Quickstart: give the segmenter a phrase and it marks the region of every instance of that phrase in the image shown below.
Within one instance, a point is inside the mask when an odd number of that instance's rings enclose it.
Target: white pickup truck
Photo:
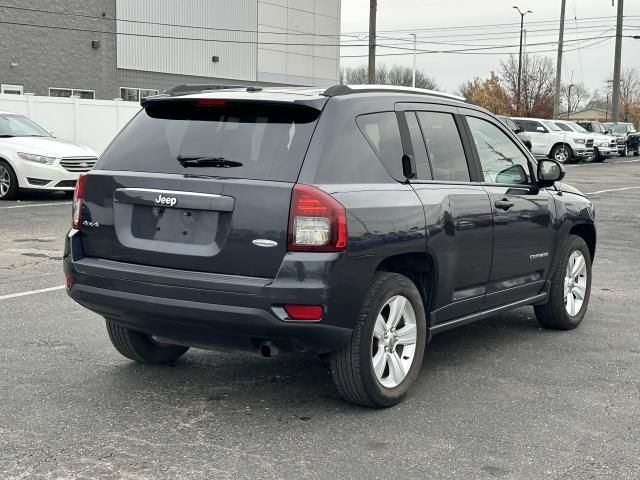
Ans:
[[[531,151],[533,155],[539,158],[550,158],[562,163],[570,163],[577,160],[590,160],[593,156],[594,152],[593,145],[593,140],[590,136],[573,132],[564,131],[556,125],[553,121],[533,118],[512,118],[522,130],[518,135],[523,141],[529,141],[531,144]]]

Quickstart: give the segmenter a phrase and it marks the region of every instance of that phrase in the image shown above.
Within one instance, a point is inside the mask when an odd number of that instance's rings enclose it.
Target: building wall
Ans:
[[[97,99],[112,99],[120,96],[120,87],[162,90],[181,83],[284,84],[324,86],[337,83],[339,66],[339,36],[340,0],[25,0],[3,0],[0,14],[4,23],[0,23],[0,84],[22,85],[24,93],[48,96],[50,88],[93,90]],[[185,37],[199,40],[161,39],[153,36]],[[148,22],[194,26],[189,28],[139,22]],[[10,9],[5,6],[46,11],[41,12]],[[92,41],[99,41],[99,48],[92,48]],[[219,63],[211,62],[214,55],[219,57]]]
[[[120,34],[148,35],[148,37],[120,35],[118,39],[118,68],[224,79],[256,80],[256,0],[141,0],[116,0],[118,17],[117,28]],[[157,24],[129,22],[119,19],[153,22]],[[160,25],[156,24],[188,25],[191,27]],[[217,63],[212,62],[212,56],[220,57]],[[174,38],[156,38],[160,36]]]
[[[96,98],[114,98],[116,80],[116,51],[115,35],[108,33],[97,33],[68,30],[74,28],[78,29],[111,32],[115,32],[115,22],[111,20],[75,17],[69,14],[78,14],[111,18],[115,17],[115,0],[66,0],[62,1],[40,0],[3,0],[2,5],[60,12],[61,15],[0,8],[2,22],[26,23],[40,25],[44,27],[35,27],[2,23],[0,27],[0,84],[14,84],[23,85],[25,93],[34,93],[38,95],[49,95],[49,87],[95,90]],[[101,42],[98,49],[91,48],[93,39]]]
[[[263,81],[305,85],[326,86],[338,83],[339,69],[340,0],[258,0],[258,67],[257,80]]]

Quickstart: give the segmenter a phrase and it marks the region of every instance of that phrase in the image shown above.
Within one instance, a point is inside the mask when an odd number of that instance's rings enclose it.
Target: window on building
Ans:
[[[153,89],[141,89],[137,88],[121,87],[120,90],[120,98],[125,101],[132,101],[139,102],[143,98],[150,96],[157,95],[160,91]]]
[[[0,93],[3,94],[10,94],[21,95],[25,92],[23,92],[23,85],[2,84],[0,86]]]
[[[91,90],[80,89],[60,88],[53,87],[49,89],[49,96],[54,97],[62,97],[66,98],[75,97],[86,99],[95,99],[95,91]]]

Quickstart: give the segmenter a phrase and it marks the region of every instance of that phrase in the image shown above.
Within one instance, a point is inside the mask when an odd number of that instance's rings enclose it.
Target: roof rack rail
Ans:
[[[324,96],[331,97],[359,93],[373,93],[377,92],[402,93],[433,96],[442,97],[462,101],[466,101],[466,98],[460,96],[432,90],[410,87],[387,85],[373,85],[369,84],[355,85],[346,85],[340,84],[328,88],[321,94]]]
[[[168,89],[163,92],[164,94],[172,96],[186,95],[189,94],[225,89],[241,89],[256,88],[255,86],[241,85],[208,84],[182,84]]]

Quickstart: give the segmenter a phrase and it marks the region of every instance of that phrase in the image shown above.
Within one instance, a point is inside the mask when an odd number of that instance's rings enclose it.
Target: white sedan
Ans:
[[[61,191],[73,192],[79,174],[91,170],[97,161],[96,154],[92,149],[53,137],[48,131],[24,116],[0,111],[0,201],[16,198],[20,190]]]

